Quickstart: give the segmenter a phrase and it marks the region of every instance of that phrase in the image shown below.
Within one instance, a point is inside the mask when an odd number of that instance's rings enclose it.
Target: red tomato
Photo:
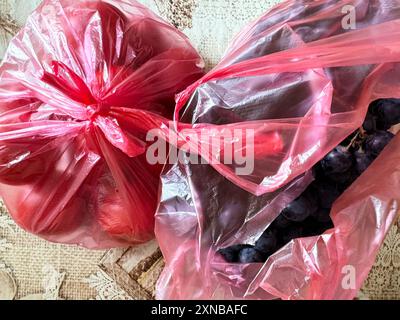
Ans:
[[[112,195],[113,196],[108,196],[100,206],[98,214],[98,221],[102,228],[109,234],[114,237],[126,240],[130,240],[131,237],[134,237],[134,231],[132,225],[131,217],[129,217],[129,213],[127,212],[118,196]]]
[[[46,171],[47,165],[48,153],[44,153],[30,158],[31,153],[28,148],[18,147],[9,148],[4,146],[0,147],[0,148],[0,182],[12,185],[20,185],[34,182],[36,180]]]
[[[114,238],[126,241],[130,243],[139,243],[147,241],[154,237],[154,223],[153,219],[140,220],[142,216],[137,216],[146,214],[149,218],[154,215],[155,208],[152,212],[144,213],[137,210],[131,205],[129,206],[124,204],[118,193],[113,193],[104,198],[98,209],[97,221],[101,225],[102,229]],[[153,199],[155,204],[156,199]],[[148,201],[152,201],[150,198]]]
[[[102,227],[106,232],[114,237],[121,238],[130,238],[133,232],[129,218],[123,206],[118,202],[117,198],[114,199],[110,198],[107,202],[103,203],[100,208],[98,214],[98,221]]]
[[[74,197],[66,204],[64,208],[60,210],[56,209],[57,205],[57,198],[53,198],[50,203],[43,203],[43,195],[40,193],[35,193],[31,192],[29,196],[25,200],[21,201],[18,207],[14,210],[10,209],[10,212],[17,223],[24,229],[32,233],[43,236],[61,234],[70,232],[77,228],[81,223],[83,216],[85,202],[82,198]]]

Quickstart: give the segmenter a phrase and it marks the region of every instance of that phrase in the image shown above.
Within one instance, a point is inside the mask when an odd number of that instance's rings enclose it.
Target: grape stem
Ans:
[[[389,130],[389,132],[394,133],[392,134],[397,135],[400,131],[400,124],[399,124],[392,126]]]
[[[354,145],[360,136],[361,138],[363,137],[365,132],[363,128],[360,128],[356,135],[354,137],[346,148],[346,150],[349,150],[353,145],[354,147]]]

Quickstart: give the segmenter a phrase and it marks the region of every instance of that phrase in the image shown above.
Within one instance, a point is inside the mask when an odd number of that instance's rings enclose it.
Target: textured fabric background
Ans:
[[[123,274],[114,272],[117,268],[109,264],[104,268],[104,252],[87,250],[77,247],[52,244],[26,233],[16,226],[7,215],[5,208],[1,205],[0,216],[0,268],[12,274],[18,285],[17,299],[32,294],[45,293],[48,299],[60,297],[66,299],[135,299],[134,293],[127,293],[130,285]],[[237,32],[247,23],[257,17],[279,0],[140,0],[145,4],[160,14],[186,33],[205,59],[209,69],[217,63],[233,36]],[[378,257],[377,262],[363,290],[363,297],[378,299],[400,299],[400,224],[396,224],[392,229]],[[24,22],[30,12],[41,0],[0,0],[0,59],[12,35]],[[124,261],[124,265],[130,265],[130,259],[134,259],[134,249],[117,251],[118,261]],[[114,251],[105,256],[114,255]],[[120,288],[125,288],[126,292]]]

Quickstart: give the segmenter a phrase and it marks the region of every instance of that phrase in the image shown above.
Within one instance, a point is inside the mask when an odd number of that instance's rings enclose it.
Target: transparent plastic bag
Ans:
[[[156,209],[161,165],[151,166],[146,159],[146,135],[153,125],[168,124],[173,115],[175,94],[202,76],[203,61],[184,35],[172,26],[135,1],[114,0],[104,1],[45,0],[30,16],[25,26],[11,42],[0,68],[0,193],[14,219],[26,230],[52,241],[77,244],[92,248],[104,248],[144,242],[154,237],[154,214]]]
[[[210,164],[197,165],[180,163],[167,165],[163,172],[160,204],[156,218],[156,235],[166,261],[166,267],[157,285],[157,298],[164,299],[353,299],[372,266],[379,247],[398,212],[399,201],[400,141],[398,135],[373,164],[334,204],[330,215],[335,227],[320,236],[296,239],[271,256],[265,264],[231,264],[224,261],[218,250],[237,244],[253,244],[285,207],[302,193],[313,180],[310,169],[328,153],[362,125],[370,102],[380,98],[399,98],[400,46],[400,1],[355,0],[335,1],[303,1],[284,1],[242,31],[235,39],[219,65],[209,73],[178,96],[175,121],[177,133],[184,136],[184,123],[191,124],[192,130],[214,126],[254,129],[255,138],[266,137],[258,147],[280,145],[274,151],[263,154],[261,149],[255,152],[255,170],[250,175],[236,175],[234,165],[226,165],[208,153],[200,153]],[[342,28],[349,8],[353,8],[357,18],[356,30]],[[347,276],[354,277],[354,282],[347,283]],[[199,140],[198,144],[208,144],[207,140]]]

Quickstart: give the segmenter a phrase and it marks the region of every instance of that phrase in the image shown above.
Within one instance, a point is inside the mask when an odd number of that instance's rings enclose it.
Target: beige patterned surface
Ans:
[[[0,219],[0,262],[11,269],[18,286],[17,298],[21,298],[29,294],[43,293],[44,289],[43,282],[44,275],[43,268],[50,265],[60,272],[65,272],[66,276],[60,294],[64,299],[88,299],[95,296],[96,291],[92,289],[85,283],[81,280],[90,276],[93,272],[97,271],[97,265],[104,252],[87,250],[82,248],[53,244],[40,239],[25,232],[18,227],[10,220],[6,214],[4,206],[2,204]],[[2,242],[1,238],[7,240]]]
[[[39,4],[41,0],[0,0],[0,59],[4,53],[8,43],[12,36],[19,28],[19,26],[23,25],[26,18],[31,11]]]
[[[164,266],[164,261],[160,250],[155,240],[136,248],[110,250],[103,258],[100,263],[100,267],[128,294],[136,299],[143,299],[147,300],[155,298],[155,286]]]
[[[382,247],[377,257],[375,265],[370,273],[368,278],[364,285],[362,292],[365,296],[372,299],[395,300],[400,300],[400,218],[390,231],[383,246]]]
[[[162,267],[162,262],[154,251],[147,254],[155,260],[148,259],[135,249],[113,250],[107,253],[99,251],[92,251],[76,247],[52,244],[24,232],[13,223],[1,206],[0,217],[0,270],[5,270],[15,278],[18,286],[17,299],[33,294],[41,294],[44,298],[83,299],[121,299],[144,298],[153,291],[155,279]],[[257,17],[279,0],[140,0],[145,4],[162,15],[186,33],[204,57],[209,69],[217,63],[233,35],[247,23]],[[363,292],[368,299],[400,299],[400,224],[396,224],[392,229],[377,259],[377,263],[365,285]],[[21,25],[28,14],[40,0],[0,0],[0,58],[3,53],[12,33]]]

